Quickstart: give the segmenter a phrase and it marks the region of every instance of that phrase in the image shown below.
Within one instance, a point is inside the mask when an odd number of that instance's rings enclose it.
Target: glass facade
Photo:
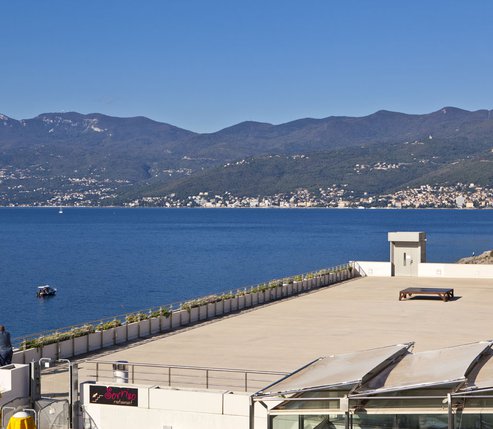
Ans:
[[[305,415],[301,414],[302,415],[279,415],[271,417],[271,428],[274,429],[344,429],[346,426],[346,422],[344,414],[340,415],[309,414]]]
[[[345,359],[324,358],[292,374],[293,380],[284,379],[269,392],[261,392],[256,401],[283,401],[269,409],[268,429],[493,429],[493,386],[493,351],[493,342],[487,341],[414,354],[407,352],[391,361],[383,361],[379,367],[375,362],[382,349],[373,349],[372,353],[343,355]],[[366,357],[375,359],[365,368]],[[372,365],[377,365],[375,371],[367,372]],[[329,384],[333,378],[338,383]],[[340,382],[345,379],[353,381]]]
[[[402,391],[391,395],[374,397],[370,399],[351,397],[348,403],[340,397],[343,392],[326,391],[306,392],[290,401],[283,402],[271,411],[269,429],[449,429],[449,410],[446,390],[440,389],[424,389],[417,390]],[[457,395],[452,397],[450,429],[493,429],[493,398],[490,394],[482,395]],[[334,409],[342,404],[350,407],[345,409]],[[331,400],[332,396],[339,396],[339,399]]]

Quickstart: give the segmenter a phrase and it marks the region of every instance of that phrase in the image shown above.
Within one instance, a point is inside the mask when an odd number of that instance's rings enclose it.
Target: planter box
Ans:
[[[220,300],[222,301],[217,301],[215,304],[215,315],[218,316],[222,316],[224,313],[224,301]]]
[[[227,314],[231,312],[231,303],[232,299],[230,298],[223,300],[223,314]]]
[[[101,332],[97,332],[89,334],[89,351],[93,351],[101,349]]]
[[[236,298],[231,298],[230,306],[231,312],[237,311],[239,307],[238,306],[238,297],[234,297]]]
[[[194,307],[190,309],[190,322],[193,323],[197,322],[199,319],[199,307]]]
[[[285,290],[286,296],[292,296],[293,294],[293,283],[288,283],[287,285],[286,283]]]
[[[10,363],[17,364],[24,364],[25,355],[24,351],[14,351],[12,358],[12,362]]]
[[[216,315],[216,303],[210,303],[208,304],[207,305],[207,318],[210,319],[215,317]]]
[[[138,338],[139,336],[139,324],[138,322],[134,322],[127,325],[128,338],[127,336],[128,341],[134,340]]]
[[[119,344],[127,342],[127,325],[123,325],[115,328],[116,340],[116,344]]]
[[[115,344],[115,333],[114,328],[113,328],[106,330],[102,331],[102,336],[103,348],[111,346]]]
[[[206,320],[207,320],[207,304],[205,305],[201,305],[199,308],[199,321]]]
[[[170,317],[161,316],[160,318],[161,322],[161,332],[166,331],[171,329],[170,322]]]
[[[24,363],[28,364],[30,362],[34,361],[38,361],[41,357],[41,350],[37,348],[32,348],[34,349],[29,349],[22,352],[23,354]]]
[[[188,325],[190,324],[190,312],[187,310],[183,310],[181,313],[181,326]]]
[[[139,322],[140,328],[139,337],[146,337],[150,335],[150,323],[149,319],[145,319],[147,320],[142,320]]]
[[[54,343],[41,347],[41,357],[44,357],[54,359],[58,359],[58,343]]]
[[[277,286],[273,289],[274,291],[274,299],[281,299],[282,297],[282,286]]]
[[[154,317],[150,319],[150,328],[151,334],[155,334],[160,332],[160,320],[159,315],[158,317]]]
[[[181,325],[181,321],[182,313],[187,312],[186,310],[180,310],[176,311],[173,311],[172,315],[171,326],[172,329],[176,329],[180,327]]]
[[[74,356],[84,354],[88,352],[88,335],[84,335],[84,336],[74,338]]]
[[[301,282],[295,281],[293,283],[293,294],[298,294],[300,292],[301,288]]]
[[[65,340],[58,343],[59,345],[59,358],[71,358],[74,354],[74,348],[73,339],[67,339],[69,340]]]
[[[245,297],[246,296],[242,295],[238,297],[238,309],[240,309],[240,310],[245,308]]]
[[[28,364],[33,361],[38,361],[41,357],[41,350],[37,348],[31,348],[31,349],[15,351],[12,358],[12,363],[17,364]]]
[[[258,305],[259,301],[259,293],[257,292],[253,292],[249,294],[250,296],[251,305],[252,307]]]
[[[252,301],[251,294],[247,293],[245,293],[244,298],[244,308],[250,308],[252,305]]]

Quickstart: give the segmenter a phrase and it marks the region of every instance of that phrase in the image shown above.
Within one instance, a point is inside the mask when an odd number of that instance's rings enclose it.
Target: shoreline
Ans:
[[[185,209],[188,210],[271,210],[352,210],[386,210],[407,211],[430,210],[468,211],[483,211],[492,210],[493,206],[491,207],[478,208],[438,207],[422,207],[418,208],[414,207],[405,208],[391,207],[281,207],[277,206],[265,207],[155,207],[139,206],[135,207],[121,206],[61,206],[65,209],[127,209],[131,210],[140,209],[154,209],[177,210]],[[50,206],[34,206],[30,205],[2,206],[0,204],[0,209],[59,209],[60,205]]]

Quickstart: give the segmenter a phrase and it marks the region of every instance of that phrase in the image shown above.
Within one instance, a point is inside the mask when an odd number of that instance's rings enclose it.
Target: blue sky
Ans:
[[[471,110],[493,107],[493,2],[489,0],[466,1],[442,0],[387,1],[383,0],[309,0],[305,1],[247,0],[141,0],[17,1],[0,3],[0,112],[17,119],[31,118],[41,113],[60,111],[97,112],[117,116],[145,116],[198,132],[212,132],[245,120],[279,123],[306,117],[325,117],[333,115],[363,116],[382,109],[414,113],[426,113],[451,105]]]

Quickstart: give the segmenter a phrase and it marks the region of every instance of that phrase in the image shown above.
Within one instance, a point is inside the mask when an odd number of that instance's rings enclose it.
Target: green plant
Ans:
[[[102,331],[114,328],[122,325],[121,321],[117,319],[114,319],[114,320],[106,322],[102,322],[96,326],[96,330],[98,331]]]
[[[169,309],[165,307],[162,307],[157,310],[151,311],[150,312],[149,316],[152,318],[163,316],[165,317],[169,317],[170,313],[170,311]]]
[[[140,320],[145,320],[149,318],[149,315],[141,312],[138,313],[126,315],[125,321],[127,324],[142,321]]]

